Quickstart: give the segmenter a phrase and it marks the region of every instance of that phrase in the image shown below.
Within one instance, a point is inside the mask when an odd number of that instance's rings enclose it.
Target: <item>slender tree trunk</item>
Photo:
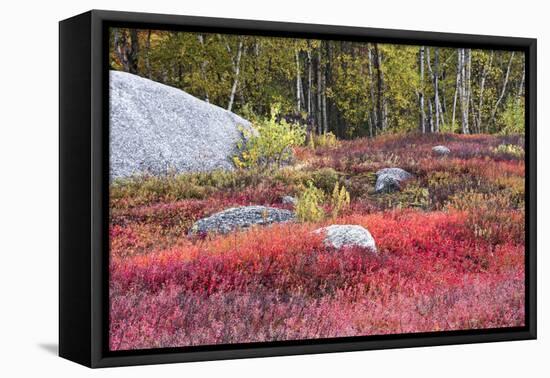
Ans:
[[[438,132],[440,131],[440,119],[441,107],[439,95],[439,48],[435,48],[434,53],[434,68],[433,79],[434,91],[435,113],[435,131]]]
[[[114,31],[114,42],[115,52],[122,65],[124,71],[134,74],[138,74],[139,41],[138,38],[138,31],[135,29],[130,29],[128,33],[124,30],[117,28]]]
[[[512,52],[508,63],[506,72],[504,80],[502,85],[502,89],[500,94],[494,107],[491,115],[491,119],[490,124],[493,125],[494,123],[496,114],[499,106],[505,95],[509,78],[509,76],[515,52]]]
[[[522,62],[522,76],[519,85],[518,85],[516,102],[516,106],[520,106],[521,99],[524,94],[525,76],[525,61],[523,57]]]
[[[329,76],[331,68],[332,60],[332,42],[328,40],[325,44],[325,48],[326,64],[322,67],[324,67],[323,72],[323,91],[322,95],[323,109],[323,113],[324,133],[327,133],[329,130],[329,124],[328,120],[330,119],[329,112],[329,108],[327,104],[327,87],[329,84],[330,77]]]
[[[428,130],[431,134],[432,133],[434,132],[434,128],[433,109],[433,104],[431,99],[429,99],[428,102],[428,127],[427,132]]]
[[[368,50],[368,61],[369,83],[371,101],[371,105],[370,120],[371,120],[369,128],[369,134],[372,138],[375,134],[375,131],[377,123],[376,99],[375,94],[375,86],[373,70],[373,61],[372,46],[369,44],[367,48]]]
[[[205,101],[209,103],[209,95],[208,90],[206,86],[207,81],[206,74],[206,68],[208,64],[206,57],[204,43],[204,36],[200,33],[197,37],[199,42],[201,46],[203,58],[200,68],[201,70],[201,77],[203,81],[203,83],[205,83],[204,87],[204,91]]]
[[[238,45],[237,56],[234,58],[233,63],[234,78],[227,109],[229,111],[231,111],[233,106],[235,95],[237,88],[239,80],[240,69],[240,65],[243,48],[243,39],[241,38]]]
[[[492,51],[489,60],[488,65],[484,65],[484,67],[481,75],[480,90],[479,95],[478,108],[477,125],[479,132],[482,132],[483,126],[482,122],[483,106],[483,100],[484,100],[483,96],[487,75],[491,68],[494,55],[494,51]]]
[[[327,134],[328,130],[328,118],[327,111],[326,90],[326,73],[325,71],[322,77],[322,108],[323,128],[323,133]]]
[[[322,51],[321,53],[322,47],[322,40],[318,50],[317,69],[317,114],[318,134],[322,133],[324,128],[322,118]]]
[[[454,97],[453,101],[452,118],[451,124],[453,133],[455,129],[455,121],[457,100],[460,89],[461,73],[462,69],[461,64],[462,64],[461,55],[461,49],[457,49],[457,68],[456,83]]]
[[[149,79],[152,79],[152,73],[150,61],[150,53],[151,39],[151,35],[152,31],[148,29],[145,47],[146,50],[145,57],[146,74]]]
[[[462,134],[469,134],[468,115],[469,106],[468,89],[468,62],[468,57],[467,49],[462,48],[460,51],[460,66],[461,70],[460,77],[460,88],[459,95],[461,108],[462,118]]]
[[[130,29],[131,45],[131,52],[129,56],[130,73],[137,74],[138,72],[138,68],[139,46],[139,42],[138,33],[137,29]]]
[[[301,111],[301,106],[302,102],[301,95],[302,90],[301,89],[301,83],[300,64],[299,51],[297,50],[295,51],[296,71],[296,104],[297,112],[300,113]]]
[[[307,100],[307,107],[308,117],[310,117],[312,112],[312,94],[311,90],[312,84],[312,63],[311,52],[308,47],[307,55],[308,69],[308,79]]]
[[[307,49],[306,54],[307,58],[306,63],[307,61],[307,102],[306,109],[307,107],[306,130],[306,145],[309,145],[312,137],[311,135],[313,130],[312,129],[313,125],[312,114],[312,62],[310,42],[308,40],[307,45]]]
[[[378,44],[374,44],[374,59],[377,78],[377,118],[377,132],[385,130],[385,109],[384,92],[383,94],[384,86],[384,78],[382,68],[382,60],[381,53],[379,49]]]
[[[446,121],[447,107],[445,85],[441,85],[439,86],[440,94],[440,109],[441,121],[441,125],[447,125]],[[440,76],[441,80],[440,82],[445,82],[446,76],[446,71],[444,68],[441,72]]]
[[[470,100],[471,94],[471,49],[465,49],[465,58],[466,62],[465,73],[465,106],[464,113],[465,111],[464,118],[465,122],[463,126],[463,134],[470,134],[469,119]]]
[[[425,51],[427,67],[428,67],[429,77],[431,78],[434,92],[433,99],[433,104],[430,98],[429,111],[429,118],[430,132],[439,132],[440,115],[439,112],[440,107],[439,103],[438,86],[438,79],[437,75],[438,65],[438,50],[436,47],[434,54],[434,70],[432,70],[430,48],[426,47]]]
[[[382,108],[380,123],[381,125],[381,130],[385,131],[387,127],[387,116],[388,112],[387,107],[387,102],[385,92],[386,89],[385,82],[382,57],[383,58],[382,54],[379,50],[377,56],[378,57],[379,77],[380,93]]]
[[[475,108],[474,103],[474,99],[472,95],[470,93],[469,100],[469,106],[471,114],[471,122],[469,122],[469,129],[470,133],[478,133],[480,132],[478,126],[476,122]]]
[[[419,99],[419,131],[424,134],[426,131],[425,115],[424,94],[424,46],[421,46],[419,52],[419,74],[420,78]]]

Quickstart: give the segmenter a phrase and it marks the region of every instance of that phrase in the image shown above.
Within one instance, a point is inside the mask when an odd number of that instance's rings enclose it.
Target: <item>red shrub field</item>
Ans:
[[[295,150],[295,164],[270,172],[242,171],[127,180],[111,184],[110,251],[110,350],[120,350],[423,332],[524,326],[525,170],[521,137],[441,135],[398,135],[338,142],[336,146],[313,149],[304,147]],[[282,223],[219,235],[213,234],[190,237],[187,232],[196,220],[232,206],[256,204],[287,208],[280,200],[283,195],[299,196],[308,181],[328,194],[336,182],[345,187],[351,197],[350,205],[332,217],[330,202],[322,203],[326,215],[321,221]],[[358,247],[331,248],[323,243],[323,235],[312,231],[330,224],[358,224],[369,230],[376,242],[378,253]],[[415,176],[399,192],[380,194],[374,192],[375,171],[388,167],[401,167]],[[445,144],[453,152],[447,157],[435,157],[430,149],[437,144]],[[502,145],[518,147],[514,149],[497,148]]]

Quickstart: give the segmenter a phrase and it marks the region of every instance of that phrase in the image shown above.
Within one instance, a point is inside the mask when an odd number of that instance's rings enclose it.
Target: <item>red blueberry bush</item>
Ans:
[[[521,139],[512,137],[443,135],[387,136],[343,142],[329,148],[301,148],[296,151],[297,164],[269,174],[242,171],[211,178],[165,178],[166,182],[145,178],[111,184],[110,349],[118,350],[319,338],[523,326],[525,319],[524,270],[525,258],[524,161],[495,151],[500,144],[520,144]],[[349,208],[335,219],[327,218],[317,223],[281,224],[222,235],[188,238],[188,230],[197,219],[232,206],[256,204],[284,207],[279,199],[285,194],[298,195],[308,181],[331,183],[335,181],[349,189],[351,200]],[[376,240],[378,254],[356,247],[336,250],[323,244],[323,236],[312,231],[328,224],[356,224],[367,228]],[[374,194],[375,171],[390,166],[399,166],[415,175],[399,193]],[[444,158],[433,157],[431,147],[443,143],[451,149],[451,155]]]

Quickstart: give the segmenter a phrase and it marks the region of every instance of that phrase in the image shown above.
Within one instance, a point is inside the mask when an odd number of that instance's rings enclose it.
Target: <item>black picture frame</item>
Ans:
[[[59,23],[59,186],[59,352],[60,356],[89,367],[101,367],[318,353],[534,339],[536,335],[536,92],[537,63],[536,39],[351,27],[229,19],[92,10]],[[111,26],[298,37],[454,47],[486,48],[523,51],[526,55],[526,218],[526,323],[524,327],[481,330],[451,331],[381,336],[363,336],[344,338],[141,350],[110,352],[107,347],[108,293],[108,181],[108,78],[107,55],[109,46],[107,29]]]

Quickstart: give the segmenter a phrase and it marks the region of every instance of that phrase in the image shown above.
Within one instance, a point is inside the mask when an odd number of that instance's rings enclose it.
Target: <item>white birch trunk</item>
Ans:
[[[204,36],[200,33],[197,37],[202,49],[203,60],[201,63],[201,79],[202,79],[205,84],[206,82],[206,67],[208,63],[204,55],[205,50],[204,45]],[[206,89],[204,90],[205,100],[208,104],[209,102],[209,97],[208,90]]]
[[[233,83],[230,95],[229,103],[227,109],[229,111],[231,111],[233,106],[235,95],[237,88],[239,80],[240,68],[240,63],[242,54],[243,46],[243,39],[241,38],[238,45],[238,49],[236,58],[235,58],[233,63],[234,77]]]
[[[419,130],[422,134],[426,132],[425,124],[424,95],[424,46],[421,46],[419,53],[419,71],[420,77],[419,100],[420,115],[419,122]]]
[[[296,100],[297,112],[299,113],[301,110],[301,102],[302,104],[301,95],[301,79],[300,68],[299,51],[297,50],[295,51],[296,69]]]
[[[508,63],[506,72],[505,77],[503,83],[501,92],[494,107],[492,112],[490,124],[494,124],[496,114],[499,106],[505,95],[510,73],[511,67],[513,61],[514,55],[515,52],[512,52]]]
[[[482,113],[484,99],[483,96],[485,85],[486,80],[488,73],[491,68],[494,55],[494,51],[492,51],[490,56],[488,65],[484,66],[481,77],[480,88],[479,98],[478,105],[478,111],[477,124],[479,132],[481,132],[483,128],[482,123]]]
[[[517,106],[519,107],[521,100],[522,95],[524,95],[525,75],[525,62],[523,57],[522,72],[522,76],[520,82],[518,86],[517,92],[516,105]]]
[[[465,74],[464,87],[464,91],[465,99],[464,97],[463,120],[463,134],[470,134],[469,119],[470,100],[471,84],[471,49],[465,49],[463,55],[465,62],[464,66]]]
[[[456,112],[456,107],[457,103],[458,95],[460,91],[460,85],[461,63],[461,49],[457,49],[457,70],[456,83],[454,96],[452,114],[452,122],[451,120],[452,131],[454,132]]]
[[[324,128],[323,126],[322,113],[322,69],[321,65],[322,55],[321,51],[322,45],[322,41],[318,51],[317,74],[317,116],[318,130],[318,134],[321,134]]]
[[[307,100],[307,108],[308,116],[311,115],[312,111],[311,86],[312,88],[312,67],[311,50],[310,52],[308,48],[307,54],[308,68],[308,79]]]
[[[439,95],[439,49],[435,47],[434,56],[434,76],[433,74],[434,88],[435,112],[436,119],[435,122],[435,131],[438,132],[440,131],[440,121],[441,107]]]
[[[370,93],[371,100],[372,104],[370,129],[369,130],[370,137],[374,136],[374,132],[377,124],[376,101],[375,94],[375,83],[373,71],[373,64],[372,62],[373,58],[372,51],[372,47],[369,43],[368,50],[368,65]]]

